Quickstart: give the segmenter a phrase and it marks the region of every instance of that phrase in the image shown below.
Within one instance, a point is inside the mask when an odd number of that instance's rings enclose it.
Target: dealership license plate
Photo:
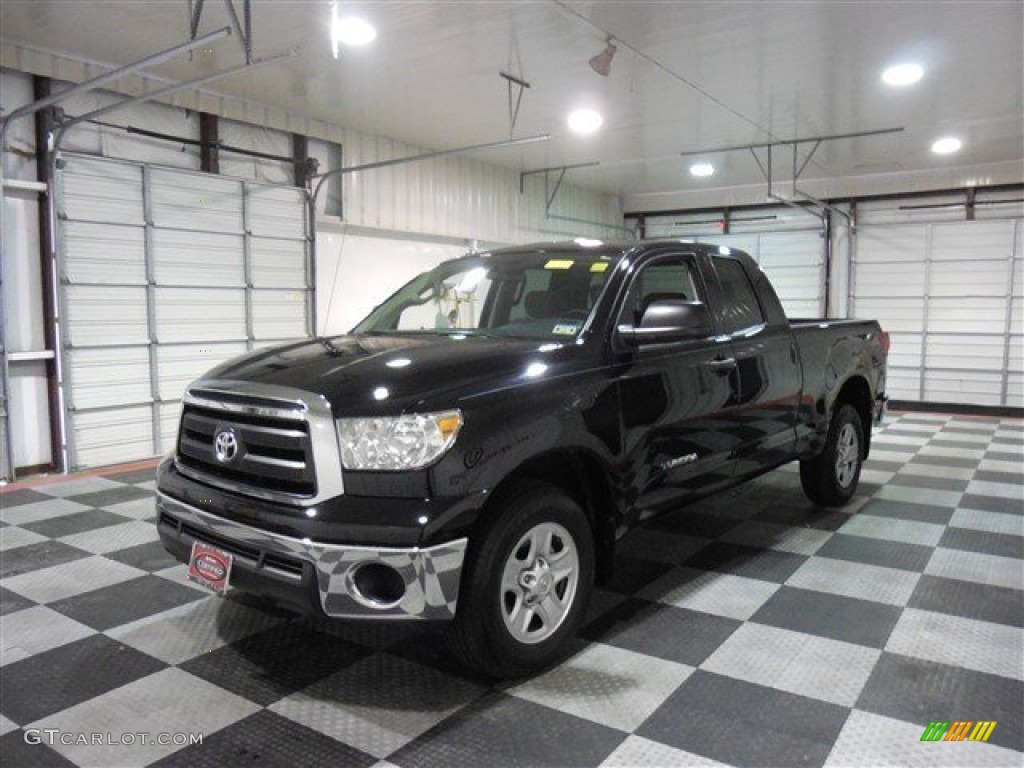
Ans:
[[[195,541],[192,547],[188,570],[189,579],[222,595],[226,592],[228,588],[233,557],[230,553],[199,541]]]

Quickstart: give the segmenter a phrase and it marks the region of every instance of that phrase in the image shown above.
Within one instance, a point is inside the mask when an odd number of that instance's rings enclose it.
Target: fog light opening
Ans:
[[[404,580],[397,570],[389,566],[379,563],[368,563],[357,566],[350,573],[350,579],[356,599],[370,607],[380,609],[392,608],[398,604],[405,595],[406,587]]]

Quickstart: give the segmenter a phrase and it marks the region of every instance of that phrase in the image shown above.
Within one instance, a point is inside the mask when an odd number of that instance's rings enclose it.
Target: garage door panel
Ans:
[[[821,268],[824,262],[823,241],[817,230],[808,232],[778,233],[760,235],[759,262],[764,270],[788,267]]]
[[[882,268],[875,264],[867,264],[859,263],[855,266],[854,275],[856,293],[858,297],[904,297],[923,296],[926,284],[926,271],[924,262],[902,262],[887,264]]]
[[[923,335],[919,333],[915,334],[891,333],[890,338],[890,349],[888,360],[890,366],[897,366],[909,368],[916,368],[921,366],[923,343]]]
[[[253,290],[253,331],[256,339],[287,339],[305,336],[307,332],[306,307],[305,292],[299,291]]]
[[[925,358],[926,368],[930,370],[943,369],[952,369],[970,371],[995,370],[999,371],[1003,369],[1005,344],[1002,337],[955,336],[938,334],[928,335]]]
[[[70,427],[75,453],[72,462],[74,468],[101,466],[147,458],[155,455],[153,440],[153,423],[151,406],[144,405],[92,412],[73,412],[70,419]]]
[[[946,403],[966,403],[995,406],[1000,405],[1002,394],[1002,373],[956,372],[933,371],[928,373],[925,385],[924,399],[929,402]]]
[[[758,261],[758,236],[749,234],[730,234],[728,235],[716,235],[713,239],[707,238],[711,241],[730,248],[734,248],[743,251]]]
[[[919,368],[900,368],[891,365],[887,371],[886,394],[889,398],[897,400],[916,401],[920,399],[920,388],[921,374]]]
[[[245,287],[244,262],[244,238],[240,235],[155,229],[152,235],[155,280],[160,285],[232,286]]]
[[[143,174],[141,166],[100,159],[93,159],[70,155],[64,157],[64,166],[59,176],[61,196],[58,208],[64,219],[134,225],[143,225],[145,220],[143,204]]]
[[[856,262],[866,264],[888,264],[900,262],[925,262],[928,236],[927,227],[923,225],[912,226],[895,226],[890,228],[864,227],[858,230],[856,236]]]
[[[261,288],[289,288],[304,289],[306,285],[306,247],[304,241],[259,238],[253,237],[250,242],[252,263],[251,273],[254,287]]]
[[[808,268],[777,268],[765,270],[781,300],[820,300],[821,290],[819,280],[819,270],[815,267]]]
[[[1001,299],[969,298],[938,298],[929,300],[929,327],[931,331],[942,333],[971,333],[982,334],[1003,333],[1006,325],[1006,301]]]
[[[953,261],[958,262],[992,260],[1004,260],[1012,253],[1014,229],[1012,220],[997,221],[963,221],[952,223],[942,223],[933,225],[933,238],[931,255],[932,261]]]
[[[195,342],[198,348],[207,342],[242,340],[246,338],[245,290],[240,289],[202,288],[162,288],[156,295],[156,320],[157,338],[161,344],[188,342]]]
[[[62,225],[62,273],[71,283],[90,283],[95,284],[130,283],[146,285],[145,248],[145,229],[139,226],[125,226],[68,221]]]
[[[930,296],[981,296],[1004,297],[1009,293],[1008,279],[1010,274],[1007,259],[999,261],[987,260],[977,260],[966,262],[933,262],[930,269],[929,292]]]
[[[70,349],[67,358],[70,374],[74,387],[71,406],[77,409],[84,409],[129,404],[142,404],[152,400],[149,346]]]
[[[66,286],[67,324],[67,339],[72,347],[107,346],[118,346],[149,343],[146,287],[76,286]]]
[[[164,169],[153,169],[150,175],[151,187],[150,192],[153,224],[158,227],[176,228],[194,231],[242,233],[243,227],[242,182],[206,174],[196,174]]]
[[[1024,374],[1017,372],[1011,372],[1008,377],[1007,384],[1007,398],[1006,405],[1018,408],[1024,407]]]
[[[923,330],[924,316],[924,298],[907,298],[891,299],[866,298],[857,298],[854,307],[854,315],[859,318],[878,320],[886,332],[919,332]]]
[[[187,385],[216,366],[247,351],[247,346],[245,342],[227,343],[183,344],[161,344],[157,351],[158,366],[160,371],[159,394],[161,400],[173,400],[181,398]]]
[[[307,337],[310,291],[308,225],[304,190],[253,183],[229,177],[143,165],[66,153],[58,178],[58,209],[60,213],[60,302],[64,323],[62,359],[67,365],[65,398],[72,465],[83,467],[147,458],[172,448],[183,390],[189,382],[250,347]]]
[[[1014,334],[1024,334],[1024,299],[1018,296],[1011,301],[1010,320],[1010,332]]]
[[[821,306],[818,300],[815,299],[811,300],[789,300],[783,302],[784,310],[788,318],[802,319],[815,319],[821,317]]]
[[[269,186],[256,184],[247,184],[247,197],[249,229],[254,236],[294,239],[303,239],[306,235],[306,223],[304,218],[295,216],[295,211],[305,205],[305,193],[298,188]]]

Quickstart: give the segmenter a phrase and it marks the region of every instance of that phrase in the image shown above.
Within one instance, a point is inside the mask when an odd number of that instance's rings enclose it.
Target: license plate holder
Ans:
[[[192,581],[209,589],[219,595],[224,595],[229,587],[230,575],[233,562],[233,554],[200,541],[195,541],[192,546],[188,569],[188,578]]]

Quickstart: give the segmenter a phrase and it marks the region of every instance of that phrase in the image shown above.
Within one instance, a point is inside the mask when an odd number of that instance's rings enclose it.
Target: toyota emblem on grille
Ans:
[[[239,443],[238,439],[233,431],[229,429],[223,429],[216,433],[214,440],[214,448],[216,457],[219,462],[225,463],[229,463],[234,460],[238,452],[239,447]]]

